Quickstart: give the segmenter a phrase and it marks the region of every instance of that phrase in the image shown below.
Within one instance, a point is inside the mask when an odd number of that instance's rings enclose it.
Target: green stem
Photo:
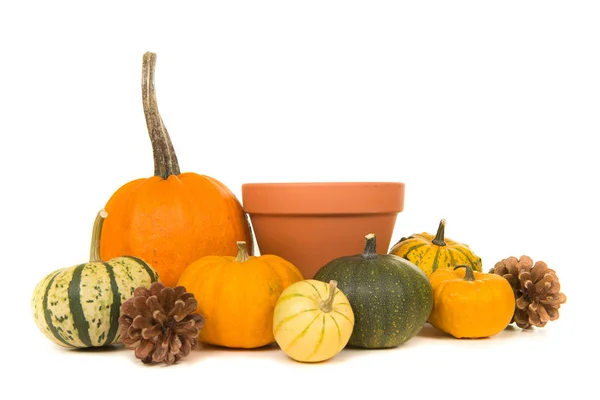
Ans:
[[[435,237],[432,241],[433,244],[440,246],[446,246],[446,244],[444,240],[445,228],[446,223],[445,219],[442,219],[439,224],[439,226]]]
[[[90,249],[90,262],[101,262],[100,251],[100,243],[102,227],[105,219],[108,215],[107,211],[103,209],[98,212],[98,213],[95,219],[92,231],[92,237]]]
[[[337,281],[333,280],[330,280],[329,285],[329,294],[327,299],[323,300],[321,300],[320,304],[320,308],[323,312],[328,313],[332,311],[333,309],[333,304],[336,292],[337,285]]]
[[[376,237],[374,233],[370,233],[365,236],[365,245],[362,257],[366,259],[375,259],[379,257],[376,251]]]
[[[234,261],[239,262],[244,262],[249,261],[250,257],[247,250],[247,246],[245,241],[237,241],[237,245],[238,249],[237,255]]]
[[[453,269],[455,270],[459,268],[464,268],[466,269],[465,273],[464,280],[473,282],[475,279],[472,267],[471,267],[467,265],[458,265]]]
[[[180,175],[180,170],[177,158],[170,137],[159,113],[157,104],[154,79],[156,59],[156,54],[150,52],[146,52],[143,57],[142,84],[142,93],[143,107],[148,130],[153,149],[154,165],[154,175],[166,179],[171,175]]]

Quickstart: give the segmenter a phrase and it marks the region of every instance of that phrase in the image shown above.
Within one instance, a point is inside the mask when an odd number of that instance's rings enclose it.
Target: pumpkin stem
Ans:
[[[466,271],[465,272],[464,280],[469,281],[474,281],[475,279],[472,267],[471,267],[467,265],[458,265],[453,269],[455,270],[459,268],[465,268]]]
[[[365,236],[365,245],[362,257],[366,259],[374,259],[379,257],[376,251],[376,237],[374,233],[369,233],[369,234]]]
[[[330,280],[329,285],[329,291],[328,298],[320,301],[320,308],[323,312],[327,313],[331,312],[333,308],[333,304],[336,292],[337,285],[337,281],[334,280]]]
[[[446,244],[444,240],[445,228],[446,223],[445,219],[442,219],[439,224],[439,226],[435,237],[432,241],[432,243],[438,246],[446,246]]]
[[[237,241],[237,245],[238,249],[237,255],[234,261],[239,262],[244,262],[249,261],[250,257],[247,250],[247,246],[245,241]]]
[[[90,262],[101,262],[102,260],[100,256],[100,242],[102,227],[105,219],[108,215],[107,211],[103,209],[98,212],[98,213],[95,219],[92,232],[92,237],[90,251]]]
[[[143,107],[148,131],[152,145],[154,161],[154,175],[166,179],[171,175],[180,175],[180,170],[178,162],[170,137],[159,113],[157,104],[154,80],[156,59],[156,54],[150,52],[146,52],[143,57],[142,88]]]

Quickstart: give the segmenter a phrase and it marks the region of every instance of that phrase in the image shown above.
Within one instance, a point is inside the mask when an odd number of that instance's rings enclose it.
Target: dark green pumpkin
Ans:
[[[365,348],[386,348],[395,347],[413,338],[427,321],[433,305],[432,287],[426,275],[413,263],[394,255],[376,254],[376,239],[374,234],[367,235],[363,254],[340,257],[331,261],[318,270],[313,279],[325,282],[336,279],[339,288],[348,298],[355,316],[355,322],[353,332],[349,341],[350,346]]]

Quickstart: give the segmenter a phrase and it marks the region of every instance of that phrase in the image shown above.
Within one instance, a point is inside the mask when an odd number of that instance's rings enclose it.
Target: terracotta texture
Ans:
[[[318,269],[334,258],[354,254],[364,246],[364,238],[367,233],[374,233],[377,237],[377,252],[385,254],[388,250],[398,213],[404,209],[404,184],[399,182],[335,182],[333,183],[250,183],[242,185],[243,208],[250,216],[259,249],[261,254],[275,254],[293,263],[302,273],[305,279],[312,278]]]

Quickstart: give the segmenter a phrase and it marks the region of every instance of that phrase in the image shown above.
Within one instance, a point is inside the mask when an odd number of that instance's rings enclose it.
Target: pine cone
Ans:
[[[122,304],[119,322],[119,330],[121,334],[121,340],[126,347],[135,350],[135,356],[146,364],[163,362],[170,365],[187,356],[198,343],[198,335],[204,324],[204,318],[195,312],[197,303],[192,293],[188,293],[183,286],[172,288],[165,288],[161,282],[154,282],[149,289],[142,287],[135,288],[133,297]]]
[[[548,321],[558,320],[560,305],[566,303],[566,296],[560,292],[560,285],[559,280],[554,270],[548,268],[545,262],[541,261],[534,262],[529,256],[523,256],[519,259],[512,257],[499,261],[489,272],[502,276],[508,280],[514,292],[516,301],[515,313],[511,322],[515,322],[520,328],[527,329],[533,326],[544,327]]]

